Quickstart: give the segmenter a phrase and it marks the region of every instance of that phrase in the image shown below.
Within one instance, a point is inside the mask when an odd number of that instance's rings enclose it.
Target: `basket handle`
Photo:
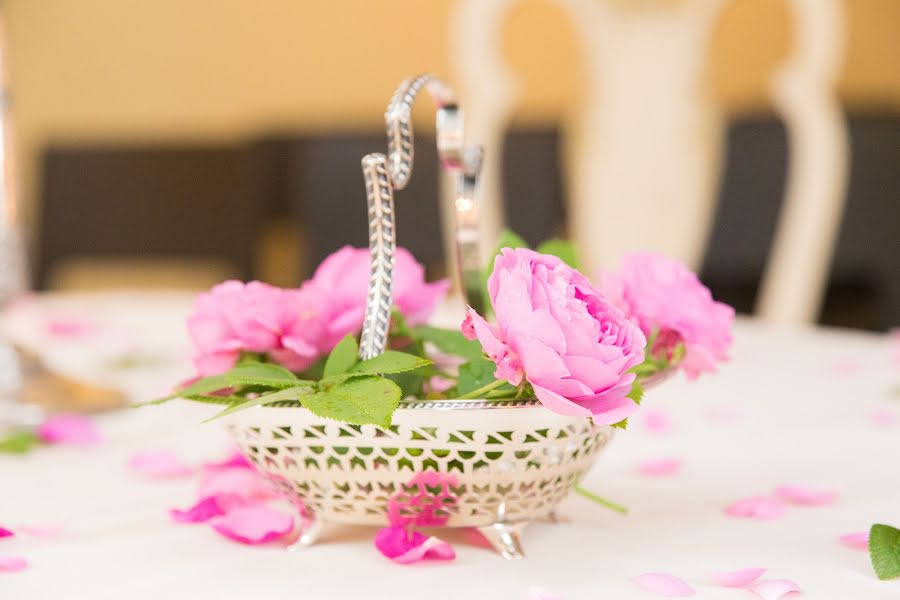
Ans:
[[[436,102],[436,132],[438,155],[443,171],[455,179],[455,234],[457,275],[467,303],[480,311],[483,307],[482,279],[479,249],[477,185],[483,159],[483,147],[465,145],[462,110],[458,105],[453,90],[434,75],[426,74],[404,80],[394,92],[385,114],[388,148],[387,155],[380,153],[367,154],[361,161],[367,194],[371,271],[359,355],[362,360],[384,353],[389,332],[396,236],[394,201],[394,191],[404,189],[412,174],[414,159],[413,128],[411,118],[412,106],[420,91],[425,89]]]

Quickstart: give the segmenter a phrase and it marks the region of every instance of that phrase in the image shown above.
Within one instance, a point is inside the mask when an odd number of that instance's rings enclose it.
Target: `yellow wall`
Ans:
[[[423,71],[449,72],[447,37],[452,0],[19,0],[5,0],[11,80],[24,194],[33,198],[37,152],[49,141],[144,140],[216,140],[277,128],[309,129],[380,125],[380,116],[393,86],[406,75]],[[765,109],[767,78],[788,50],[789,17],[783,0],[734,0],[723,16],[714,43],[710,65],[711,86],[727,113]],[[555,120],[579,94],[579,63],[567,24],[550,0],[525,0],[511,12],[504,41],[507,57],[520,74],[526,95],[516,117],[521,123]],[[849,46],[839,92],[849,105],[900,108],[900,0],[847,0]]]

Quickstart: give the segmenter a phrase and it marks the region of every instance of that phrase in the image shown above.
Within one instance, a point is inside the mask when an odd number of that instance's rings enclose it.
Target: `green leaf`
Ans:
[[[311,381],[310,385],[287,388],[269,394],[265,394],[249,400],[239,398],[238,401],[233,403],[227,408],[202,422],[207,422],[254,407],[285,400],[300,400],[301,396],[311,393],[315,386]]]
[[[900,529],[884,524],[873,524],[869,536],[869,549],[871,562],[879,579],[886,580],[900,577]]]
[[[628,420],[627,418],[620,421],[611,425],[611,427],[618,428],[624,430],[626,430],[628,425]]]
[[[324,366],[323,377],[327,377],[344,373],[350,370],[358,361],[358,346],[354,335],[346,335],[334,348],[329,355]]]
[[[469,340],[458,330],[438,328],[429,326],[420,326],[413,329],[413,334],[421,339],[434,345],[443,353],[462,357],[468,360],[477,359],[483,357],[483,350],[480,343],[476,340]]]
[[[636,378],[633,383],[630,392],[625,396],[633,400],[636,404],[640,404],[642,400],[644,394],[644,390],[642,385]]]
[[[462,396],[485,386],[496,380],[494,374],[497,368],[494,362],[486,358],[481,357],[462,364],[459,369],[457,385],[457,396]]]
[[[433,364],[430,360],[407,353],[389,350],[375,357],[358,363],[349,371],[354,374],[377,374],[381,375],[398,373],[415,370]]]
[[[300,400],[303,406],[318,416],[352,424],[370,424],[386,427],[390,427],[392,414],[399,404],[402,394],[400,387],[388,379],[374,376],[367,376],[352,379],[333,386],[330,390],[302,396]]]
[[[190,385],[172,394],[161,398],[135,404],[134,406],[138,407],[162,404],[177,398],[188,398],[192,396],[205,396],[222,389],[230,387],[231,385],[224,375],[216,375],[199,379]]]
[[[35,432],[30,430],[19,430],[11,433],[4,438],[0,439],[0,453],[15,454],[24,454],[31,450],[34,446],[39,445],[40,441]]]
[[[289,370],[279,365],[255,362],[246,362],[238,365],[222,375],[231,386],[246,385],[257,385],[269,387],[291,387],[297,385],[300,380]]]
[[[535,250],[540,253],[552,255],[558,257],[571,267],[575,269],[580,269],[581,267],[575,246],[571,241],[557,238],[553,238],[542,242]]]

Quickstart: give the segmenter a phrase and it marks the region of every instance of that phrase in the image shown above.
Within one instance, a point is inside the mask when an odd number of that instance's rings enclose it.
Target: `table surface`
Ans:
[[[219,424],[199,424],[210,408],[179,402],[151,409],[127,410],[96,417],[106,441],[98,448],[50,447],[20,457],[0,456],[0,526],[61,526],[56,535],[3,539],[1,553],[27,556],[30,568],[17,574],[0,574],[0,599],[93,598],[260,598],[525,599],[530,585],[541,586],[566,600],[654,598],[630,580],[645,571],[678,574],[696,588],[698,598],[754,598],[749,591],[718,588],[706,583],[712,571],[766,566],[766,577],[796,580],[808,598],[844,600],[900,598],[900,581],[880,582],[874,576],[866,553],[839,545],[838,537],[878,522],[900,524],[900,426],[889,422],[900,420],[896,347],[887,336],[818,328],[778,329],[747,319],[737,323],[732,362],[715,374],[690,383],[679,377],[648,394],[629,431],[616,436],[583,485],[630,508],[626,518],[572,495],[561,506],[564,523],[536,523],[524,533],[525,560],[511,562],[451,534],[458,556],[454,562],[393,566],[372,547],[372,528],[334,527],[320,544],[293,554],[277,546],[249,547],[227,541],[208,527],[172,523],[167,511],[193,502],[196,484],[192,478],[150,482],[126,468],[130,455],[143,450],[172,450],[194,463],[222,457],[229,443]],[[191,304],[185,294],[108,294],[35,297],[15,305],[1,321],[11,337],[40,350],[52,367],[124,388],[136,400],[164,393],[173,382],[190,375],[189,347],[183,325]],[[767,522],[726,517],[724,508],[740,498],[767,494],[783,483],[835,489],[841,496],[834,505],[811,508],[791,507],[784,517]],[[641,476],[636,467],[642,460],[680,458],[683,469],[669,477]],[[669,433],[656,432],[643,421],[648,413],[667,416],[672,424]]]

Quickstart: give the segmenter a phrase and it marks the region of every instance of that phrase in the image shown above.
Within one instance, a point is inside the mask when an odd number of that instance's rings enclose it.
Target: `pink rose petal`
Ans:
[[[653,477],[660,477],[672,475],[680,469],[682,465],[682,461],[678,459],[656,459],[644,461],[638,464],[637,469],[640,474]]]
[[[186,510],[174,509],[170,509],[170,515],[175,522],[188,523],[193,523],[204,522],[218,516],[224,515],[227,511],[219,504],[217,497],[207,497],[202,499]]]
[[[42,537],[55,535],[59,533],[63,530],[63,527],[58,525],[31,526],[27,525],[19,525],[16,529],[22,534],[35,537]]]
[[[786,511],[786,505],[782,500],[776,497],[766,496],[758,496],[740,500],[729,506],[725,510],[725,514],[732,517],[765,520],[777,519],[782,516]]]
[[[66,444],[86,446],[98,444],[101,440],[101,435],[92,421],[83,415],[73,414],[59,414],[49,418],[37,427],[36,432],[39,439],[45,444]]]
[[[52,336],[74,338],[87,336],[96,333],[100,328],[94,323],[86,320],[74,319],[64,319],[61,318],[48,321],[46,327],[47,333]]]
[[[795,582],[785,579],[776,579],[774,580],[766,580],[758,581],[749,586],[749,589],[765,600],[779,600],[785,598],[790,598],[802,591]]]
[[[428,537],[418,532],[408,533],[403,527],[386,527],[379,530],[376,534],[374,542],[376,547],[383,555],[400,564],[411,564],[425,559],[448,560],[455,559],[455,551],[448,543],[436,537]]]
[[[129,467],[151,478],[158,479],[176,478],[191,475],[195,470],[183,462],[173,453],[166,451],[147,451],[133,455],[129,461]]]
[[[840,536],[839,541],[844,545],[851,548],[866,551],[868,551],[869,532],[865,531],[858,532],[847,534]]]
[[[9,537],[15,536],[14,535],[13,531],[10,530],[2,527],[0,527],[0,538]]]
[[[0,573],[5,572],[18,572],[24,570],[29,565],[25,558],[17,556],[0,556]]]
[[[240,468],[253,469],[252,463],[242,454],[238,451],[235,450],[225,459],[221,461],[215,461],[206,463],[203,465],[203,469],[208,470],[214,470],[230,468]]]
[[[249,500],[264,500],[276,497],[275,493],[270,488],[264,478],[255,471],[240,467],[233,467],[203,471],[198,489],[198,497],[202,498],[209,497],[227,497],[234,496]]]
[[[663,573],[654,573],[650,572],[638,576],[632,579],[637,585],[646,591],[662,596],[669,597],[686,597],[695,595],[695,590],[684,581],[672,575]]]
[[[531,586],[528,591],[528,595],[527,600],[562,600],[562,597],[551,593],[541,588],[535,586]]]
[[[821,506],[832,504],[838,497],[836,491],[795,485],[789,485],[787,486],[780,486],[775,489],[775,494],[780,498],[785,501],[795,505],[806,506]]]
[[[644,411],[643,420],[643,425],[645,430],[651,433],[658,434],[665,434],[670,433],[673,429],[671,420],[667,413],[659,409],[649,409]]]
[[[713,573],[711,577],[712,581],[717,585],[725,587],[740,588],[745,587],[752,583],[765,573],[767,569],[763,568],[745,568],[734,571],[721,571]]]
[[[880,427],[893,427],[900,424],[900,417],[889,410],[885,409],[880,409],[873,412],[871,416],[871,423]]]
[[[284,536],[291,532],[294,527],[294,521],[292,516],[262,504],[255,504],[231,509],[224,515],[213,518],[210,523],[215,530],[222,535],[236,541],[246,544],[260,544],[272,541]]]

